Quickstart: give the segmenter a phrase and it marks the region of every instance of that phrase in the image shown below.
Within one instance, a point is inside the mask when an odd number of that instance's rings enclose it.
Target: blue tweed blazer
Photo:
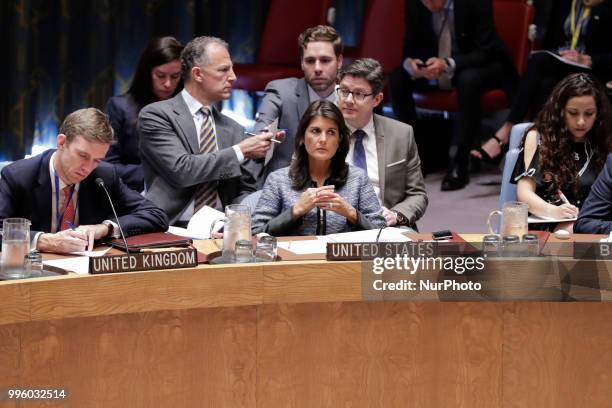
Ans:
[[[294,190],[289,175],[289,166],[270,173],[265,183],[253,217],[252,229],[253,233],[266,232],[272,235],[280,236],[299,235],[315,235],[317,226],[317,211],[316,207],[300,219],[294,220],[292,216],[292,208],[306,187],[301,190]],[[343,216],[331,211],[326,211],[326,230],[327,234],[367,229],[381,228],[387,225],[382,213],[382,209],[367,175],[359,168],[350,165],[346,184],[341,187],[336,186],[335,192],[340,195],[358,211],[358,222],[354,225],[350,224]]]

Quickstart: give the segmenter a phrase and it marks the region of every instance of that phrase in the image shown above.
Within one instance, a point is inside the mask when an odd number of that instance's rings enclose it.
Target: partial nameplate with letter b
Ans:
[[[612,242],[574,242],[574,248],[573,255],[574,259],[595,259],[612,260]]]

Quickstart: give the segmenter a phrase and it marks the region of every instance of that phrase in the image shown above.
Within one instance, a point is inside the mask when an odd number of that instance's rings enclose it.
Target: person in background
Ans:
[[[309,105],[314,101],[324,99],[337,103],[335,90],[337,73],[342,64],[342,41],[339,35],[333,27],[320,25],[305,30],[298,38],[298,45],[300,53],[301,65],[304,74],[304,78],[288,78],[272,81],[265,87],[265,93],[256,118],[255,131],[260,131],[266,128],[269,124],[278,119],[278,129],[286,129],[285,139],[281,144],[272,146],[270,158],[258,178],[258,186],[262,185],[269,173],[290,164],[293,153],[294,139],[299,122]]]
[[[132,189],[139,191],[144,190],[144,176],[141,164],[139,148],[139,137],[137,121],[139,112],[144,106],[157,101],[165,100],[177,94],[182,89],[180,55],[183,48],[182,44],[173,37],[154,37],[146,47],[139,59],[133,79],[129,89],[125,94],[111,97],[107,103],[106,110],[115,133],[116,142],[111,145],[105,160],[115,166],[123,181]]]
[[[348,163],[363,169],[372,183],[379,199],[384,204],[383,213],[389,226],[402,226],[416,228],[416,221],[424,214],[428,201],[422,174],[420,161],[412,127],[403,123],[374,113],[374,109],[383,101],[384,75],[383,69],[378,61],[370,58],[357,59],[340,70],[339,77],[340,82],[338,89],[339,106],[351,133],[349,151],[347,157]]]
[[[471,155],[485,161],[494,161],[503,151],[508,142],[512,126],[525,120],[529,111],[535,116],[543,106],[554,86],[564,77],[577,72],[590,72],[601,82],[605,83],[612,79],[612,42],[608,39],[612,38],[612,5],[609,1],[597,0],[555,0],[555,6],[550,8],[551,12],[545,36],[542,43],[542,48],[557,53],[565,61],[561,61],[548,53],[533,53],[528,62],[527,69],[519,84],[517,94],[505,121],[492,137],[476,150],[472,150]]]
[[[418,91],[456,89],[458,108],[453,144],[456,148],[451,156],[451,161],[441,185],[441,190],[446,191],[461,189],[469,182],[469,164],[470,152],[479,133],[481,116],[480,105],[481,96],[488,90],[501,88],[511,100],[515,85],[519,80],[511,55],[497,33],[494,21],[491,0],[407,0],[405,14],[404,60],[401,67],[394,72],[390,79],[391,94],[394,113],[403,122],[414,126],[416,119],[416,108],[413,92]]]
[[[319,235],[385,227],[386,222],[374,190],[366,174],[359,168],[347,164],[345,160],[349,149],[349,139],[350,133],[338,108],[331,101],[314,101],[305,112],[298,126],[295,141],[295,156],[290,166],[273,172],[267,179],[253,217],[253,224],[252,228],[254,233],[264,232],[277,236],[300,235]]]
[[[517,189],[518,199],[528,204],[530,213],[539,216],[559,220],[576,218],[584,202],[611,149],[610,126],[610,111],[609,102],[602,85],[586,73],[576,73],[565,78],[556,86],[532,127],[526,134],[523,141],[523,148],[518,157],[511,181],[518,184]],[[553,231],[564,229],[571,233],[574,221],[531,224],[529,228],[536,228]]]
[[[0,220],[13,217],[25,218],[31,221],[32,237],[32,247],[42,252],[67,253],[92,249],[94,241],[106,237],[119,238],[120,234],[111,206],[105,192],[99,184],[99,180],[103,182],[113,202],[122,228],[126,236],[163,231],[168,228],[168,218],[162,210],[123,183],[114,167],[103,161],[113,139],[113,131],[104,112],[94,108],[79,109],[67,116],[60,127],[57,139],[57,149],[48,150],[39,155],[17,161],[3,168],[0,180]]]

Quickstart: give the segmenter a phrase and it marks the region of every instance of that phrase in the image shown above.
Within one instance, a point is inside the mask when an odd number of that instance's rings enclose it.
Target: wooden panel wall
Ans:
[[[344,302],[280,304],[148,312],[28,322],[0,326],[0,385],[68,387],[72,395],[67,403],[44,405],[29,403],[2,406],[112,407],[347,407],[590,407],[609,406],[612,396],[612,303],[526,303]]]
[[[436,407],[441,406],[490,407],[500,406],[501,397],[502,321],[502,309],[496,304],[458,303],[451,304],[427,303],[390,302],[386,303],[344,303],[277,305],[261,306],[258,344],[258,407]]]
[[[504,407],[608,407],[612,405],[612,303],[508,303],[505,311],[504,342]]]
[[[67,402],[53,405],[60,407],[128,407],[132,408],[171,407],[255,407],[256,354],[256,307],[246,307],[199,309],[66,319],[0,327],[2,350],[0,374],[0,384],[7,384],[6,380],[19,373],[17,384],[30,387],[67,387],[71,395]],[[17,343],[21,343],[21,350],[14,349]],[[38,404],[26,403],[28,407]]]

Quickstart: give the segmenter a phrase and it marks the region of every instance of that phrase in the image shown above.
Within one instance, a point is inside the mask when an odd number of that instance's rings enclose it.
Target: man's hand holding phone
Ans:
[[[427,68],[427,64],[420,59],[405,58],[403,65],[403,68],[414,78],[421,78],[425,77],[425,69]]]

